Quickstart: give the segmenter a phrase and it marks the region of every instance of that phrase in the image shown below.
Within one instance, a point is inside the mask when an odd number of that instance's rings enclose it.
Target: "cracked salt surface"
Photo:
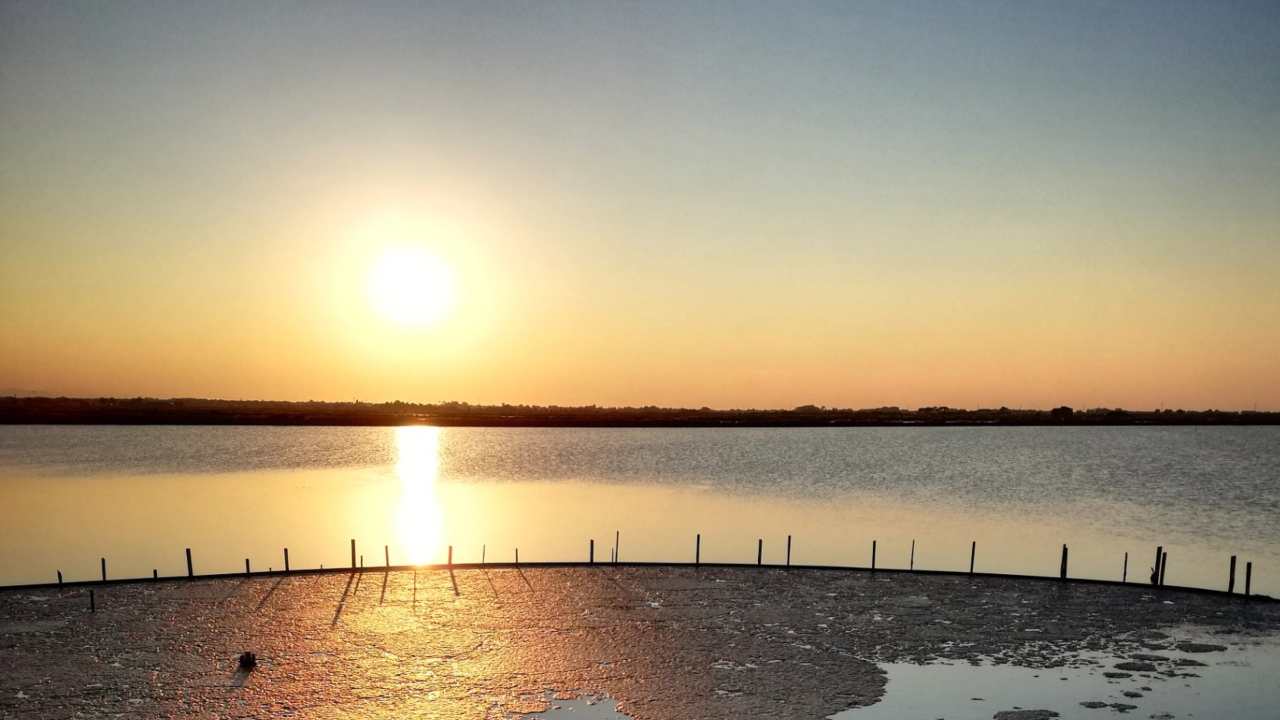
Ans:
[[[884,663],[888,678],[886,697],[871,706],[846,710],[829,717],[833,720],[986,720],[1010,710],[1048,710],[1062,720],[1094,720],[1121,715],[1157,719],[1230,717],[1236,720],[1276,720],[1280,715],[1280,637],[1234,641],[1226,650],[1190,653],[1180,651],[1186,640],[1146,653],[1130,653],[1128,657],[1153,662],[1156,671],[1127,673],[1111,671],[1123,659],[1108,653],[1084,653],[1078,659],[1094,664],[1086,667],[1030,668],[1002,665]],[[1211,644],[1222,642],[1221,638],[1194,634],[1194,638]],[[1196,629],[1170,630],[1175,637],[1184,638]]]
[[[96,613],[86,608],[86,587],[0,593],[0,718],[124,717],[159,720],[172,717],[435,718],[454,720],[507,720],[545,711],[554,703],[582,718],[589,708],[547,700],[546,689],[612,699],[634,720],[816,720],[860,705],[893,718],[908,678],[899,662],[988,662],[1029,668],[1003,677],[1014,686],[1060,676],[1059,666],[1095,671],[1093,680],[1063,683],[1083,690],[1051,708],[1068,716],[1079,702],[1129,702],[1146,718],[1162,693],[1185,681],[1210,697],[1219,717],[1262,717],[1245,702],[1271,702],[1275,688],[1230,690],[1212,686],[1261,676],[1258,662],[1235,648],[1280,635],[1280,604],[1252,603],[1179,591],[996,578],[743,568],[636,567],[556,568],[547,567],[335,573],[98,586]],[[926,697],[938,698],[945,710],[924,716],[952,718],[978,704],[970,697],[989,697],[980,718],[1020,705],[1038,709],[1045,693],[979,695],[964,681],[928,680]],[[236,673],[235,659],[248,648],[260,659],[253,673]],[[1152,663],[1156,671],[1122,671],[1117,664]],[[1105,667],[1081,659],[1106,653]],[[950,674],[947,668],[925,667],[914,671]],[[1191,624],[1203,627],[1201,635],[1181,630]],[[887,698],[885,667],[894,679]],[[1105,672],[1122,673],[1108,686]],[[1201,639],[1220,650],[1190,644]]]

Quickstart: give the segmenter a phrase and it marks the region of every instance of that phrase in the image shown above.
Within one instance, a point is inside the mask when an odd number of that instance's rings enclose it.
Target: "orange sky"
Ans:
[[[550,7],[520,19],[488,9],[390,7],[357,19],[333,8],[245,17],[211,9],[5,5],[0,15],[0,389],[70,394],[759,407],[887,405],[1280,408],[1280,159],[1273,78],[1279,46],[1245,10],[1144,16],[1141,9],[1027,9],[847,9],[830,17],[815,11]]]

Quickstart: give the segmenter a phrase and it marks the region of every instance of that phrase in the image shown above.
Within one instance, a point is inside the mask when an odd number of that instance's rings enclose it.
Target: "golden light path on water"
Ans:
[[[437,488],[440,471],[440,428],[427,426],[408,426],[396,428],[395,438],[397,451],[396,472],[399,479],[401,492],[396,514],[397,537],[411,564],[421,564],[432,560],[443,545],[444,529],[444,514]]]

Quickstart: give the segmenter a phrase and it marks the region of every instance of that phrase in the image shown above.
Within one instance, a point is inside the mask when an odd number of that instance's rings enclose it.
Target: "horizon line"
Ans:
[[[922,405],[914,408],[897,405],[887,405],[859,407],[826,405],[807,403],[789,407],[731,407],[647,405],[562,404],[554,403],[510,402],[488,403],[459,400],[418,401],[402,400],[331,400],[313,399],[301,400],[183,396],[162,396],[62,395],[5,391],[0,394],[0,400],[28,401],[161,402],[249,403],[340,406],[346,405],[489,409],[513,408],[559,410],[634,411],[741,413],[811,413],[905,412],[910,413],[935,412],[986,412],[1049,413],[1065,409],[1080,413],[1103,411],[1133,413],[1180,413],[1275,414],[1280,410],[1253,408],[1136,408],[1103,405],[1074,407],[1066,404],[1050,407],[1011,407],[1006,405],[970,407],[942,405]]]

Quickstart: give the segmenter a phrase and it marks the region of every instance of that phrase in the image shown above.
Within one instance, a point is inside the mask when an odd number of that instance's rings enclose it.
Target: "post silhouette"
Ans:
[[[620,531],[616,530],[615,533],[615,543],[613,555],[613,562],[616,564],[618,561],[619,552],[620,548]]]
[[[107,580],[106,563],[105,557],[100,558],[101,577],[101,581],[104,582]]]
[[[1155,556],[1155,560],[1151,570],[1150,584],[1154,586],[1159,586],[1161,565],[1163,552],[1162,546],[1157,546]]]
[[[873,539],[872,543],[871,554],[871,569],[873,572],[876,568],[877,550],[877,541]]]
[[[284,572],[289,573],[290,571],[289,551],[286,546],[283,550],[284,568]]]
[[[448,566],[452,567],[453,563],[453,549],[452,545],[449,545],[447,551],[447,562]]]
[[[388,569],[390,565],[389,560],[389,546],[384,544],[384,564]]]
[[[700,534],[696,534],[695,541],[695,566],[700,566],[700,541],[701,537]]]
[[[909,564],[909,570],[914,570],[914,555],[916,543],[916,539],[912,539],[910,555]]]
[[[1161,556],[1159,576],[1159,585],[1163,587],[1165,584],[1165,576],[1167,568],[1167,551],[1164,551]]]
[[[247,576],[251,574],[250,558],[245,558],[245,575]]]
[[[786,565],[789,567],[791,564],[791,558],[792,536],[788,534],[787,538],[786,553]]]
[[[973,574],[974,570],[976,554],[976,540],[971,542],[971,554],[969,570],[969,574]]]
[[[1127,583],[1127,572],[1128,556],[1128,552],[1124,552],[1124,560],[1122,568],[1122,583]]]
[[[1234,592],[1237,560],[1237,555],[1231,555],[1230,560],[1229,569],[1228,594],[1233,594]]]
[[[1060,568],[1060,579],[1064,581],[1067,577],[1068,571],[1068,545],[1063,544],[1061,553]]]
[[[356,546],[356,541],[354,538],[350,540],[351,564],[352,569],[355,569],[357,567]]]
[[[762,565],[762,554],[763,542],[762,538],[758,539],[757,558],[757,564],[758,566]]]
[[[1251,592],[1252,562],[1246,562],[1245,575],[1245,588],[1244,593],[1246,597],[1250,596]]]
[[[588,560],[589,564],[594,564],[594,539],[589,539],[589,555]]]
[[[61,570],[57,570],[57,579],[58,585],[62,585],[63,583],[63,576]]]

